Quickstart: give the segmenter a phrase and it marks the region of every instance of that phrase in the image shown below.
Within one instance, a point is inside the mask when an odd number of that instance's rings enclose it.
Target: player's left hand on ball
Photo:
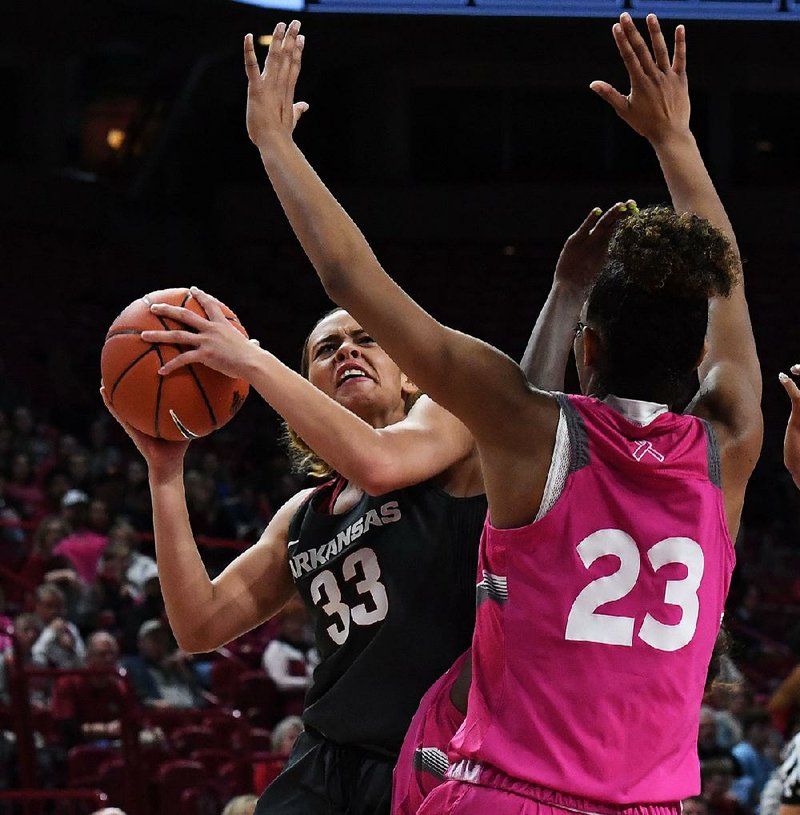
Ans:
[[[243,377],[250,355],[258,350],[258,345],[251,342],[238,330],[231,323],[223,312],[219,300],[195,287],[191,287],[191,293],[206,313],[206,318],[186,308],[162,303],[153,304],[150,309],[154,314],[185,324],[189,330],[150,330],[142,332],[141,337],[146,342],[187,346],[191,350],[184,351],[166,363],[159,371],[160,375],[165,376],[186,365],[193,363],[203,364],[233,378]]]
[[[150,470],[172,470],[181,467],[183,458],[189,445],[189,441],[171,441],[152,437],[138,430],[123,420],[116,412],[111,402],[104,386],[101,385],[100,394],[107,408],[111,414],[119,423],[133,442],[146,461]]]
[[[299,33],[301,23],[296,20],[287,25],[281,22],[275,27],[263,70],[260,69],[254,46],[252,34],[247,34],[244,43],[244,61],[248,81],[247,110],[246,118],[248,134],[255,145],[260,149],[268,147],[270,138],[277,136],[290,136],[300,118],[309,108],[307,102],[294,102],[295,88],[300,70],[305,37]]]

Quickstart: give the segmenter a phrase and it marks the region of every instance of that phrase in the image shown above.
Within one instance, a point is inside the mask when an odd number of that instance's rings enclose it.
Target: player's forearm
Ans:
[[[692,132],[687,130],[672,135],[653,145],[661,167],[676,212],[692,212],[709,221],[727,237],[738,254],[735,235],[732,226],[707,170]]]
[[[738,260],[739,252],[732,226],[703,161],[693,135],[688,130],[654,145],[676,212],[693,212],[706,219],[728,238]],[[733,359],[759,396],[761,392],[761,376],[739,261],[740,278],[729,298],[715,298],[710,305],[707,356],[700,368],[701,381],[715,363],[723,359]]]
[[[343,293],[370,285],[370,275],[363,272],[371,266],[379,268],[378,262],[362,233],[327,188],[292,140],[287,136],[276,135],[259,148],[264,166],[287,217],[303,248],[317,272],[324,287],[336,302],[348,309],[348,303],[342,301]]]
[[[203,563],[192,533],[185,497],[182,466],[169,473],[150,473],[156,556],[160,583],[171,628],[180,647],[188,651],[199,650],[197,636],[203,627],[205,620],[214,615],[214,588]]]
[[[562,285],[555,280],[545,303],[537,319],[521,361],[521,367],[530,383],[543,390],[563,390],[565,373],[574,334],[574,328],[579,318],[585,293],[572,287]]]

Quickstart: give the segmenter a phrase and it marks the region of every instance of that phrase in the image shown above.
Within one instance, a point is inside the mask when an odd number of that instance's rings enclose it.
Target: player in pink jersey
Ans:
[[[415,815],[425,798],[444,781],[449,768],[448,745],[464,720],[471,678],[471,653],[467,652],[430,688],[423,698],[407,732],[395,769],[392,797],[392,815]],[[607,253],[609,241],[620,220],[639,211],[635,201],[629,200],[623,204],[619,202],[603,214],[601,208],[594,208],[575,232],[568,237],[558,259],[550,297],[539,315],[526,348],[521,365],[529,380],[538,387],[549,390],[563,390],[567,355],[559,352],[562,316],[558,312],[559,296],[562,291],[585,291],[602,269]]]
[[[648,16],[652,52],[625,13],[613,32],[632,84],[627,98],[603,82],[591,85],[656,150],[677,214],[658,208],[630,218],[616,233],[606,266],[580,310],[574,342],[584,397],[566,397],[533,389],[515,363],[493,347],[441,325],[409,298],[384,272],[364,239],[306,162],[291,138],[292,84],[281,105],[265,104],[251,77],[248,122],[256,129],[266,170],[296,232],[331,297],[356,316],[426,392],[461,419],[472,432],[480,450],[491,516],[482,540],[478,619],[473,645],[473,674],[467,717],[452,746],[459,763],[448,781],[430,794],[419,813],[533,813],[552,808],[597,813],[678,813],[680,800],[700,789],[695,743],[700,697],[728,586],[745,488],[762,444],[761,381],[733,232],[690,132],[684,28],[679,25],[672,61],[655,15]],[[547,307],[565,315],[580,307],[584,293],[556,292]],[[679,413],[696,370],[701,387],[683,416]],[[288,62],[297,68],[303,41],[286,43]]]

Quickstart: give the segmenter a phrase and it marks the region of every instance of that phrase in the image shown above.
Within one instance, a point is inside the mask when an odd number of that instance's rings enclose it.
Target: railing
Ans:
[[[35,668],[26,665],[11,625],[5,631],[13,640],[13,658],[8,665],[8,682],[11,701],[11,716],[17,741],[18,771],[21,790],[15,791],[30,794],[38,788],[36,753],[34,739],[34,726],[29,694],[29,680],[34,677],[57,678],[68,676],[111,676],[121,679],[125,700],[120,713],[120,722],[122,754],[126,766],[124,795],[127,815],[146,815],[141,798],[138,794],[144,783],[141,770],[142,765],[136,716],[136,700],[123,669],[117,667],[69,669]],[[45,795],[52,794],[52,791],[38,791]]]

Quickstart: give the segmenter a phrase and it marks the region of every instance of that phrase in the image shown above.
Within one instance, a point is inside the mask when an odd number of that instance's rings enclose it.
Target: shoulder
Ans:
[[[700,389],[685,412],[709,421],[715,430],[723,456],[729,450],[736,450],[739,455],[750,449],[757,458],[763,435],[763,418],[760,405],[760,397],[747,379],[741,376],[733,362],[724,362],[715,366],[704,379]]]

